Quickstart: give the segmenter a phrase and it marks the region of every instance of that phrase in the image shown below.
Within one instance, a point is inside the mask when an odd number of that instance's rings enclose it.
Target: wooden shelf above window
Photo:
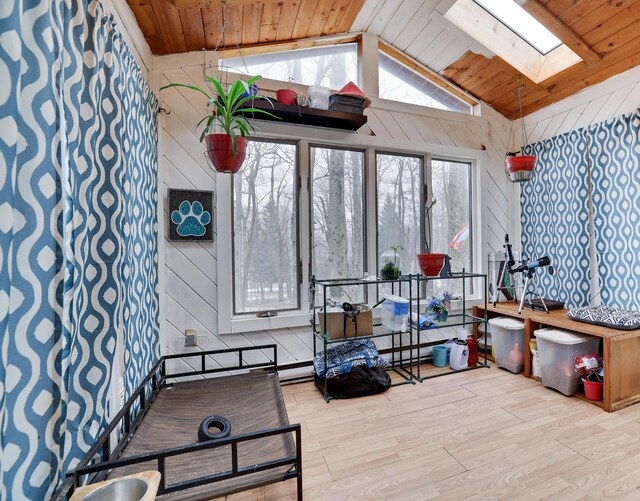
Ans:
[[[252,107],[265,110],[278,117],[279,119],[273,118],[269,116],[260,114],[255,116],[255,120],[265,120],[269,121],[338,129],[352,131],[356,131],[361,127],[367,123],[367,116],[362,114],[335,111],[281,104],[274,101],[270,103],[265,100],[255,100],[255,101],[247,103],[247,107]],[[251,113],[246,113],[247,117],[251,117]]]

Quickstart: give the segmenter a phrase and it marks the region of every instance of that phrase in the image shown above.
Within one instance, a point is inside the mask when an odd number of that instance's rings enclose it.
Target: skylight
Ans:
[[[513,0],[472,0],[487,11],[537,50],[544,55],[563,44],[560,40],[518,4]]]

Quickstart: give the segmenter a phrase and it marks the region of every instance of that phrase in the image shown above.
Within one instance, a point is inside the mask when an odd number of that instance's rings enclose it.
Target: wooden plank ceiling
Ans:
[[[227,0],[230,23],[235,34],[226,36],[226,47],[246,46],[348,32],[364,0]],[[157,55],[171,54],[204,49],[215,49],[223,24],[225,8],[221,0],[127,0],[148,43],[152,52]]]
[[[508,118],[512,118],[516,102],[515,90],[518,84],[518,71],[449,22],[438,9],[447,3],[439,0],[228,0],[228,14],[236,36],[227,37],[227,47],[235,47],[237,42],[241,47],[341,33],[365,31],[377,35],[384,41],[455,84],[476,98],[489,104]],[[521,76],[523,110],[525,115],[556,102],[585,88],[640,64],[640,0],[526,0],[524,7],[551,29],[563,28],[565,42],[577,48],[588,61],[579,63],[537,84]],[[221,30],[225,8],[220,0],[127,0],[154,54],[168,54],[214,48]]]
[[[537,84],[522,76],[521,87],[523,110],[526,115],[571,95],[583,89],[640,64],[640,0],[540,0],[541,4],[574,33],[586,42],[601,58],[591,64],[581,62]],[[442,75],[476,97],[486,102],[508,118],[512,118],[516,107],[517,71],[497,56],[490,58],[469,51],[442,71]]]

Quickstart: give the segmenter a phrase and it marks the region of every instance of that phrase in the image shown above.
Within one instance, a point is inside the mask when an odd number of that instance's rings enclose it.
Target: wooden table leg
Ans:
[[[614,381],[615,377],[612,368],[612,363],[616,362],[611,360],[612,354],[611,338],[603,338],[603,351],[604,373],[603,402],[603,407],[605,411],[612,412],[612,400]]]
[[[524,345],[523,349],[524,357],[524,372],[525,377],[532,377],[531,349],[530,348],[530,340],[535,337],[534,332],[540,328],[540,323],[529,319],[525,319],[524,336]]]
[[[476,322],[474,322],[472,327],[473,339],[478,340],[479,336],[479,324]],[[476,304],[472,309],[472,313],[474,317],[480,317],[479,313],[480,309]],[[485,328],[486,330],[486,325]]]

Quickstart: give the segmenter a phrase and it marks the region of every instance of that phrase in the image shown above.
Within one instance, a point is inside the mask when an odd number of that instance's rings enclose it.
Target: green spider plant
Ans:
[[[263,77],[259,75],[250,78],[246,81],[236,80],[229,86],[226,93],[223,88],[221,83],[213,77],[205,76],[205,80],[213,85],[218,95],[213,96],[199,86],[179,83],[174,83],[163,86],[160,90],[172,87],[180,87],[190,89],[201,93],[207,97],[207,107],[214,105],[214,112],[204,117],[195,128],[206,122],[205,126],[200,137],[200,142],[218,126],[231,137],[234,156],[236,156],[237,146],[237,136],[248,138],[255,129],[243,113],[250,113],[267,115],[276,118],[280,118],[267,111],[252,107],[242,107],[245,103],[257,97],[250,95],[241,98],[243,93],[250,94],[250,86]]]

